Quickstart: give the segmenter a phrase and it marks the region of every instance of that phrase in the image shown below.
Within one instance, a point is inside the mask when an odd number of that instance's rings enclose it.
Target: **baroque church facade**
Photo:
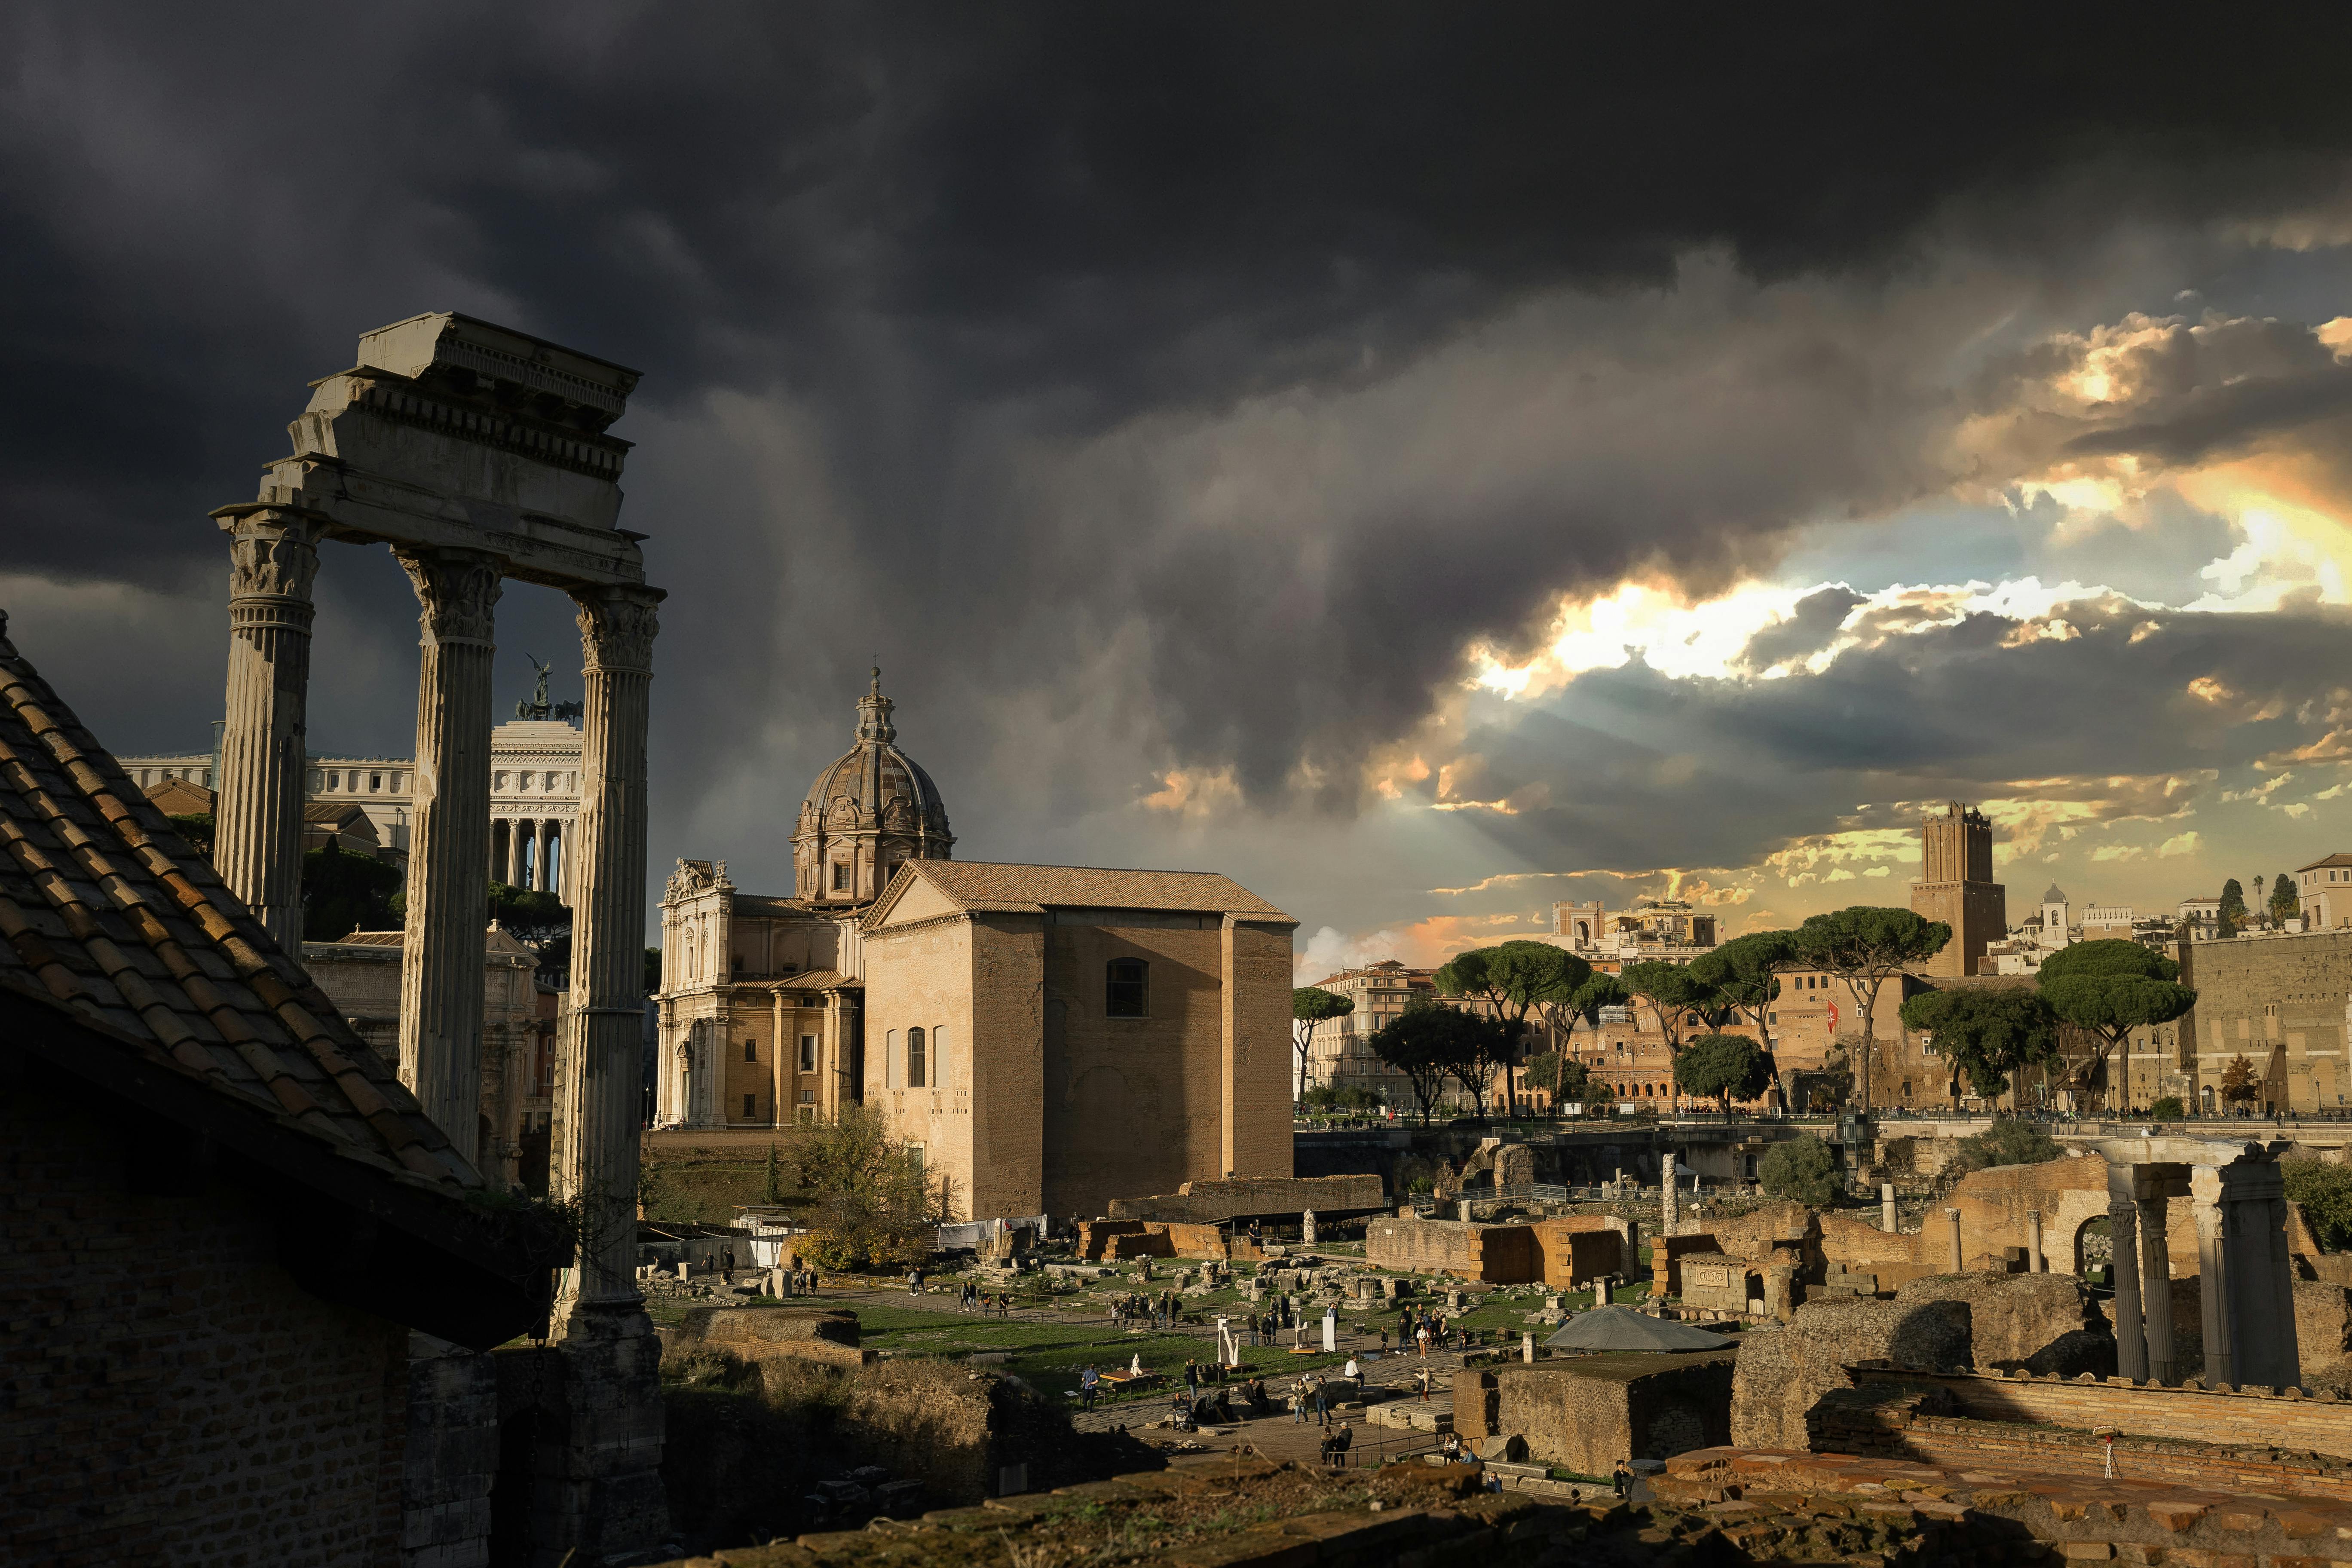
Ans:
[[[906,861],[950,858],[954,839],[940,794],[927,773],[898,746],[892,700],[881,693],[879,669],[861,700],[854,745],[818,774],[802,802],[793,828],[794,891],[784,897],[742,893],[728,878],[725,860],[680,860],[661,902],[663,971],[659,994],[655,1124],[658,1128],[771,1127],[832,1119],[844,1102],[859,1100],[864,1063],[864,993],[860,919]]]
[[[680,860],[662,899],[663,979],[656,999],[656,1135],[762,1131],[832,1121],[853,1103],[872,1109],[936,1182],[940,1208],[966,1217],[1104,1214],[1113,1197],[1174,1192],[1186,1182],[1291,1176],[1290,996],[1293,919],[1222,874],[959,862],[944,804],[929,775],[900,749],[877,671],[850,751],[817,774],[793,821],[793,893],[780,898],[739,890],[721,860]]]

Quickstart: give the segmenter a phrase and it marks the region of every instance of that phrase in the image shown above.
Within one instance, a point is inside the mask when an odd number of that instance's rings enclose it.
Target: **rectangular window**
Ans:
[[[1107,967],[1106,1015],[1110,1017],[1142,1017],[1147,1016],[1148,965],[1142,960],[1124,958],[1111,961]]]
[[[908,1144],[907,1152],[909,1163],[918,1171],[923,1169],[925,1162],[925,1147],[919,1143]]]
[[[835,861],[832,866],[831,889],[837,891],[845,889],[848,886],[849,868],[846,863],[842,861]]]
[[[758,1059],[756,1054],[756,1040],[748,1038],[743,1041],[743,1059],[747,1062],[754,1062]]]
[[[756,1114],[756,1093],[746,1092],[743,1097],[743,1107],[742,1115],[745,1120],[751,1120]]]
[[[907,1084],[909,1088],[919,1089],[927,1086],[926,1038],[924,1029],[916,1026],[908,1031]]]
[[[814,1090],[803,1089],[800,1091],[799,1103],[804,1106],[813,1106],[814,1101]]]
[[[816,1058],[817,1037],[814,1034],[804,1034],[800,1037],[800,1062],[799,1070],[804,1073],[816,1071]]]

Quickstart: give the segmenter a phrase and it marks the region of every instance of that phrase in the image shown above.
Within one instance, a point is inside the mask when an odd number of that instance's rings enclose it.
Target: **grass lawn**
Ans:
[[[859,1318],[861,1345],[902,1355],[957,1359],[977,1352],[1002,1352],[1008,1355],[1003,1369],[1056,1398],[1076,1388],[1082,1370],[1090,1363],[1101,1371],[1122,1370],[1139,1354],[1146,1367],[1179,1380],[1187,1357],[1206,1361],[1214,1355],[1213,1342],[1193,1334],[1114,1331],[1109,1325],[995,1319],[910,1307],[859,1305],[851,1306]],[[1286,1350],[1268,1346],[1243,1349],[1244,1375],[1294,1377],[1299,1371],[1344,1363],[1346,1353],[1292,1356]],[[1102,1402],[1159,1405],[1170,1399],[1172,1389],[1165,1386]]]

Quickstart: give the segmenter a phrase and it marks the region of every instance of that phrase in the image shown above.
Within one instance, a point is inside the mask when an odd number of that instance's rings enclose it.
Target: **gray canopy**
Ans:
[[[1727,1349],[1732,1342],[1723,1335],[1696,1327],[1641,1313],[1624,1306],[1610,1305],[1577,1314],[1544,1342],[1549,1348],[1597,1352],[1676,1352]]]

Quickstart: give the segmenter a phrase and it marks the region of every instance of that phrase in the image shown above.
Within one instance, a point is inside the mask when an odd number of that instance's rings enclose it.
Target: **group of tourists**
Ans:
[[[960,1307],[966,1311],[976,1310],[984,1317],[992,1311],[998,1318],[1008,1318],[1012,1299],[1010,1292],[1004,1291],[989,1292],[982,1290],[976,1282],[965,1281],[961,1288]]]

